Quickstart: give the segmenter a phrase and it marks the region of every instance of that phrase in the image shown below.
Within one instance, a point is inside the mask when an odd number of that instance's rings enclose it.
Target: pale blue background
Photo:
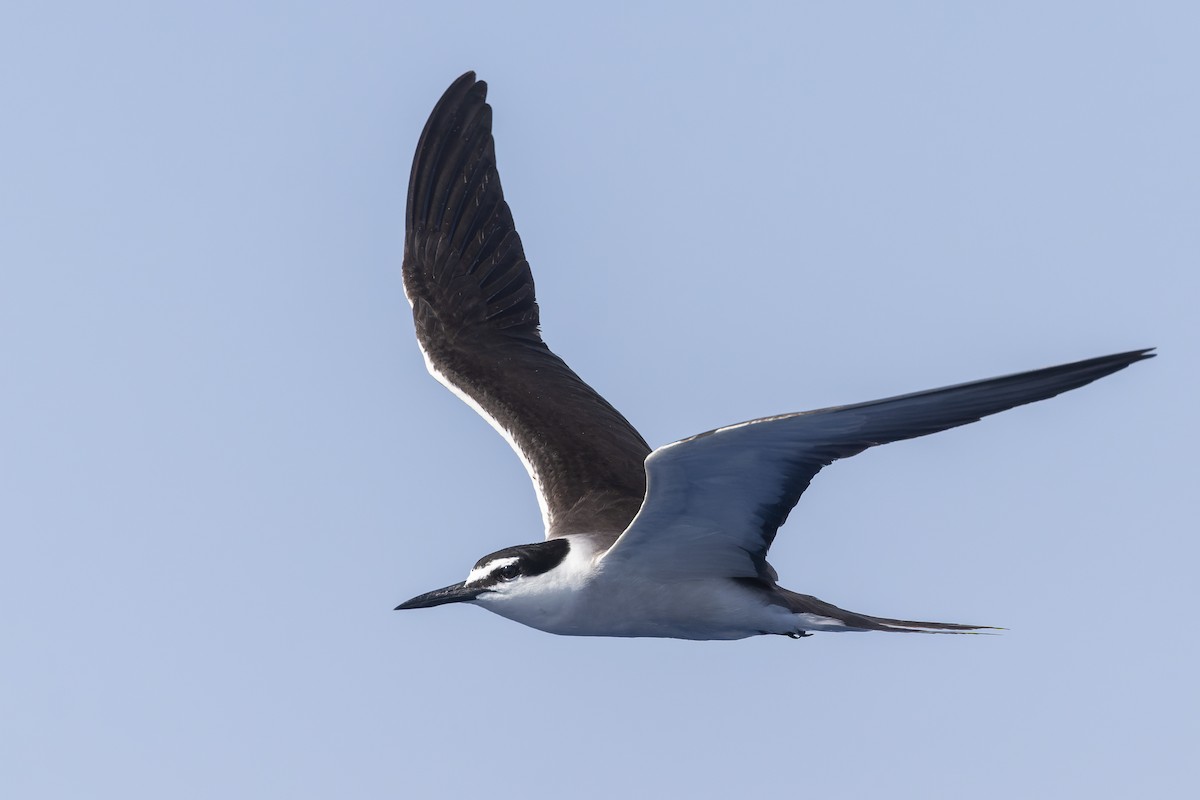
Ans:
[[[7,798],[782,797],[1182,797],[1196,789],[1197,433],[1200,14],[1193,3],[1023,3],[591,4],[588,9],[491,3],[7,4],[0,14],[0,794]],[[491,82],[501,171],[537,280],[547,340],[656,444],[748,417],[868,399],[1154,344],[1162,356],[1080,391],[964,429],[874,451],[822,473],[780,536],[772,557],[787,585],[867,613],[1005,625],[1003,637],[827,635],[720,643],[555,638],[465,606],[394,614],[397,601],[462,578],[478,555],[541,536],[529,481],[500,438],[423,372],[400,279],[405,182],[419,130],[444,87],[468,68]]]

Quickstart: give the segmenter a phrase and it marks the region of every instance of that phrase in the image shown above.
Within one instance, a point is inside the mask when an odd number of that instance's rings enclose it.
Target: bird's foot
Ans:
[[[812,636],[813,634],[810,632],[800,631],[802,632],[795,632],[786,634],[789,638],[796,639]]]

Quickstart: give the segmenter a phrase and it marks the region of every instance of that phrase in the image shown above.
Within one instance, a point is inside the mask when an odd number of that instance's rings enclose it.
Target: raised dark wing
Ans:
[[[501,433],[521,458],[535,485],[548,537],[586,531],[620,533],[637,513],[645,494],[644,460],[651,450],[628,421],[547,348],[540,335],[534,282],[497,173],[486,84],[468,72],[453,83],[437,103],[421,135],[410,176],[403,271],[405,290],[412,305],[417,338],[431,374],[467,402]]]
[[[711,431],[658,448],[646,462],[649,479],[647,498],[637,517],[604,558],[604,563],[618,562],[620,570],[643,571],[662,580],[719,576],[775,578],[765,560],[774,536],[815,475],[835,460],[850,457],[872,446],[917,437],[977,421],[983,417],[1075,389],[1153,355],[1146,349],[860,404],[759,419]]]

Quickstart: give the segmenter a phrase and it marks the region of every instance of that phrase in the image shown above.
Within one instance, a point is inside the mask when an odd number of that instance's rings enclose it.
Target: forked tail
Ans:
[[[830,625],[814,625],[813,629],[826,630],[850,630],[927,633],[980,633],[985,631],[1002,629],[988,626],[890,619],[861,614],[845,610],[812,596],[800,594],[781,587],[777,590],[783,594],[791,611],[796,614],[803,614],[830,620]]]

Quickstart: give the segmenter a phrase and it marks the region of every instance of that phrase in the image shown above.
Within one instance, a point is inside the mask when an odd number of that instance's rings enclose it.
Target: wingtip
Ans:
[[[479,101],[486,101],[487,82],[477,79],[475,71],[468,70],[453,81],[445,90],[435,105],[426,126],[427,130],[440,118],[456,113],[473,93],[480,94]]]
[[[1141,348],[1118,354],[1117,357],[1126,357],[1134,361],[1155,357],[1157,348],[1155,345],[1150,347]]]
[[[1097,357],[1046,369],[1053,371],[1061,371],[1092,372],[1096,375],[1087,382],[1114,373],[1140,361],[1156,357],[1155,347],[1143,348]]]
[[[1157,357],[1156,347],[1148,347],[1119,353],[1095,359],[1096,363],[1113,365],[1111,371],[1115,372],[1135,363],[1152,358]]]
[[[465,95],[474,92],[478,92],[482,94],[483,98],[486,98],[487,86],[487,82],[477,78],[477,73],[473,70],[469,70],[457,78],[448,88],[444,95],[449,96],[460,92]]]
[[[451,91],[455,89],[473,85],[477,79],[475,70],[468,70],[462,74],[451,83],[447,91]]]

